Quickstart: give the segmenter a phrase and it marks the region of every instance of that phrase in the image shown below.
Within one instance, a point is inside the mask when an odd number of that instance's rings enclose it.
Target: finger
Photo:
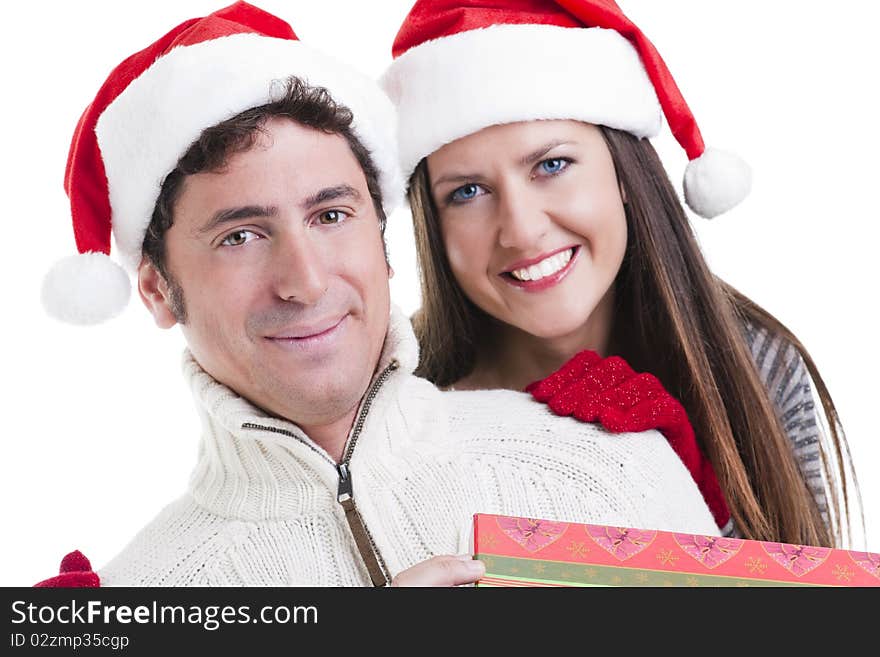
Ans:
[[[547,403],[554,413],[565,416],[573,415],[578,419],[585,422],[595,422],[600,407],[598,394],[591,387],[591,383],[585,379],[581,379],[572,383],[553,397]]]
[[[542,380],[531,383],[524,390],[531,393],[536,400],[543,402],[547,401],[558,392],[581,378],[587,370],[599,362],[601,358],[596,352],[585,350],[576,354],[558,370]]]
[[[609,392],[637,375],[624,359],[618,356],[612,356],[598,361],[583,371],[577,379],[558,389],[557,393],[546,400],[551,409],[558,415],[573,415],[582,421],[589,422],[596,421],[599,409],[609,403]]]
[[[392,586],[409,587],[448,587],[474,583],[485,573],[485,567],[482,561],[470,559],[470,555],[457,556],[453,555],[443,555],[434,557],[411,567],[398,574],[392,581]]]
[[[649,373],[640,373],[627,379],[616,386],[607,390],[607,398],[609,402],[622,410],[648,399],[659,399],[667,397],[671,397],[657,377]]]
[[[551,401],[551,408],[555,402],[574,409],[573,414],[577,419],[587,422],[599,421],[612,432],[633,431],[642,431],[648,428],[657,428],[656,423],[652,426],[641,426],[638,422],[639,413],[633,412],[640,408],[672,408],[676,402],[665,390],[659,380],[651,374],[643,373],[634,375],[614,386],[598,391],[592,389],[596,383],[585,380],[567,390],[565,395]],[[644,420],[648,425],[655,421],[647,411]]]
[[[589,389],[597,391],[607,390],[617,386],[637,374],[621,356],[610,356],[602,360],[586,371],[583,378],[589,383]]]

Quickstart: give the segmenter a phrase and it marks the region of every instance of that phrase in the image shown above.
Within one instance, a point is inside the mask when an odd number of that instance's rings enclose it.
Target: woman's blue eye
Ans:
[[[551,158],[541,162],[540,166],[543,172],[552,175],[558,173],[566,167],[569,162],[562,158]]]
[[[458,202],[468,201],[480,195],[481,186],[471,183],[462,186],[453,191],[450,197],[451,201]]]

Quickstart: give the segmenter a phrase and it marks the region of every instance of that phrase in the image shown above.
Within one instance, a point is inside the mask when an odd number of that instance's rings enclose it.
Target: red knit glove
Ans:
[[[698,446],[685,410],[681,403],[667,392],[656,377],[648,373],[637,373],[619,356],[603,358],[593,351],[582,351],[551,375],[526,387],[525,391],[531,393],[536,400],[547,404],[554,413],[564,416],[572,416],[584,422],[598,422],[611,432],[638,432],[655,429],[662,433],[688,470],[697,484],[719,528],[723,529],[731,518],[713,468]]]
[[[100,587],[100,580],[98,574],[92,571],[90,562],[79,550],[68,553],[60,563],[59,575],[38,582],[34,587],[46,587],[79,588]]]

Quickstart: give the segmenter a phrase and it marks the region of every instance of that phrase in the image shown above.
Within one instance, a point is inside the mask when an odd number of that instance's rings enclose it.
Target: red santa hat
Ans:
[[[130,56],[113,70],[79,120],[70,148],[64,183],[70,202],[78,255],[61,260],[47,274],[43,287],[43,302],[51,316],[76,324],[93,324],[112,317],[124,308],[130,295],[129,272],[135,272],[141,258],[142,242],[164,179],[203,131],[250,108],[270,103],[282,85],[277,84],[294,74],[311,85],[326,87],[335,100],[353,111],[353,132],[369,151],[379,172],[380,186],[387,215],[403,197],[404,184],[398,168],[393,107],[374,80],[301,43],[289,24],[246,2],[237,2],[210,15],[185,21],[145,49]],[[111,233],[125,270],[110,259]]]
[[[735,155],[706,147],[691,111],[656,48],[612,0],[417,0],[401,27],[393,46],[394,61],[380,81],[398,109],[398,133],[404,177],[409,178],[420,160],[448,143],[492,125],[538,119],[574,119],[622,130],[641,138],[658,135],[664,114],[672,132],[689,159],[684,178],[685,199],[691,210],[708,219],[729,210],[749,194],[751,179],[749,167]]]

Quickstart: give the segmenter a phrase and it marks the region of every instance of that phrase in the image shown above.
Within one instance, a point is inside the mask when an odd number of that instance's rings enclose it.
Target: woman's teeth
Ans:
[[[510,272],[511,276],[521,281],[536,281],[556,273],[565,267],[571,259],[573,255],[574,249],[572,248],[556,254],[526,268],[514,270]]]

